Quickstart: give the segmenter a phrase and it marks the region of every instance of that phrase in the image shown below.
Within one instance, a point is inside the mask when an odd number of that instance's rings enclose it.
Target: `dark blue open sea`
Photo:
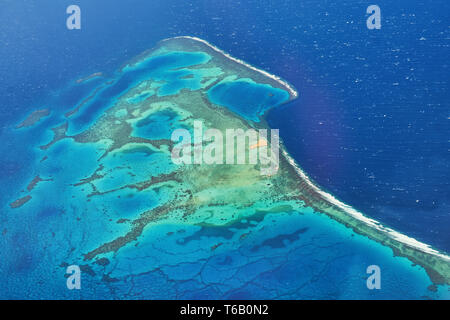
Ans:
[[[6,124],[40,105],[49,91],[58,89],[65,83],[91,73],[95,70],[112,72],[124,62],[155,45],[158,40],[177,35],[193,35],[207,40],[235,56],[289,80],[299,91],[301,98],[282,108],[276,109],[269,115],[270,125],[281,129],[280,134],[290,153],[313,179],[323,187],[354,207],[396,229],[445,251],[450,252],[450,95],[450,72],[449,68],[450,46],[450,4],[447,0],[419,1],[378,1],[383,17],[381,30],[367,30],[365,10],[370,1],[246,1],[232,4],[228,1],[200,1],[186,2],[170,0],[148,2],[135,0],[124,3],[105,1],[76,1],[83,10],[82,32],[69,32],[65,27],[65,8],[72,2],[47,0],[32,2],[6,0],[0,11],[3,26],[0,32],[0,93],[1,121]],[[26,169],[1,166],[3,180],[7,171]],[[67,96],[67,105],[73,105],[79,98]]]
[[[271,127],[280,129],[280,135],[288,151],[309,176],[323,188],[354,208],[392,228],[445,252],[450,253],[450,4],[447,0],[417,1],[413,0],[377,1],[382,10],[382,29],[367,30],[365,9],[374,1],[347,0],[331,1],[206,0],[198,1],[160,0],[145,1],[139,0],[116,1],[106,0],[42,0],[38,1],[4,0],[0,3],[0,119],[1,153],[0,182],[3,187],[0,202],[7,203],[24,184],[16,178],[28,176],[27,154],[14,144],[17,140],[10,128],[32,111],[51,103],[52,108],[67,110],[76,105],[81,96],[87,96],[92,87],[86,86],[65,92],[59,91],[75,80],[96,72],[111,74],[125,62],[156,45],[159,40],[180,35],[191,35],[207,40],[232,55],[286,80],[299,90],[299,98],[269,112],[268,121]],[[70,31],[65,27],[67,6],[74,3],[82,7],[82,31]]]

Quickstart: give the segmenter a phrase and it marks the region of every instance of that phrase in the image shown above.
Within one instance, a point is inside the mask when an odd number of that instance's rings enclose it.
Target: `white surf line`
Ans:
[[[450,262],[450,257],[432,248],[428,245],[398,232],[390,228],[384,226],[379,222],[364,215],[350,206],[342,202],[330,194],[322,190],[313,183],[310,179],[301,169],[294,160],[283,147],[281,149],[284,156],[287,160],[294,168],[299,176],[316,192],[329,202],[338,207],[356,219],[375,229],[387,234],[391,238],[406,245],[414,248],[429,254],[431,254]]]
[[[270,78],[285,87],[294,98],[298,97],[298,92],[287,82],[275,75],[271,74],[266,71],[257,68],[242,60],[238,59],[234,57],[217,47],[207,41],[197,37],[187,36],[180,36],[176,37],[161,40],[166,41],[172,39],[179,39],[181,38],[194,40],[202,43],[206,45],[215,51],[223,55],[229,59],[250,69],[257,72],[262,74],[265,76]]]
[[[436,256],[446,261],[450,262],[450,257],[434,249],[430,246],[415,239],[400,233],[390,228],[384,226],[379,222],[365,216],[360,212],[339,200],[332,195],[322,190],[311,181],[310,179],[297,164],[293,158],[289,155],[283,146],[281,149],[283,154],[287,160],[294,168],[298,175],[316,192],[329,202],[342,210],[354,218],[377,230],[386,234],[391,238],[399,242],[423,252]],[[243,65],[272,79],[285,86],[294,97],[298,96],[297,91],[288,83],[279,77],[257,68],[241,60],[234,57],[211,44],[207,41],[197,37],[187,36],[179,36],[162,40],[165,41],[172,39],[178,39],[183,38],[198,41],[204,44],[233,61]]]

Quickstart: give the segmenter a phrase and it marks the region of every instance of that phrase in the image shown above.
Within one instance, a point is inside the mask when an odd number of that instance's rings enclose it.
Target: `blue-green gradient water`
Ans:
[[[169,96],[182,88],[198,88],[198,79],[179,80],[180,71],[166,71],[168,63],[172,68],[192,65],[178,57],[172,66],[171,61],[151,61],[140,70],[129,70],[121,78],[114,75],[122,64],[167,37],[189,34],[206,39],[233,55],[286,79],[300,91],[300,99],[269,113],[270,126],[277,128],[289,152],[313,179],[339,198],[370,216],[410,236],[449,253],[450,249],[449,89],[448,75],[449,3],[445,1],[379,1],[383,18],[381,31],[368,31],[365,24],[367,1],[281,1],[248,1],[233,5],[229,2],[131,1],[121,4],[104,1],[78,1],[83,16],[82,31],[68,31],[65,27],[65,10],[71,1],[40,1],[36,3],[7,0],[0,5],[0,20],[4,22],[0,34],[0,107],[1,117],[0,204],[5,208],[34,173],[29,169],[39,165],[42,174],[60,177],[38,194],[43,201],[14,212],[3,210],[0,220],[7,230],[1,242],[0,272],[3,276],[1,298],[38,297],[75,298],[112,297],[108,284],[88,281],[82,292],[68,292],[60,273],[48,273],[48,265],[60,264],[78,241],[87,248],[125,230],[109,230],[93,215],[84,216],[83,229],[67,225],[67,218],[101,208],[101,202],[84,203],[76,211],[64,205],[74,191],[65,191],[65,185],[91,175],[104,145],[78,145],[70,140],[60,142],[49,151],[60,163],[40,163],[34,147],[48,142],[53,137],[46,129],[58,125],[62,116],[95,90],[103,80],[95,79],[78,86],[71,85],[76,79],[102,70],[115,82],[104,88],[71,123],[69,134],[77,133],[91,123],[143,74],[174,80],[164,89]],[[285,214],[275,216],[267,215],[257,226],[264,231],[241,248],[226,247],[215,256],[200,249],[237,236],[225,228],[207,237],[199,227],[162,226],[141,240],[142,257],[127,261],[128,248],[118,252],[121,263],[110,277],[125,278],[115,286],[128,288],[131,281],[146,288],[144,292],[133,292],[125,298],[154,297],[169,298],[403,298],[446,297],[447,292],[423,290],[431,283],[424,270],[401,258],[393,258],[391,250],[376,244],[332,221],[308,212],[298,218]],[[157,194],[123,193],[121,202],[111,196],[108,203],[127,210],[131,218],[140,211],[142,202],[157,202]],[[14,126],[34,109],[49,107],[53,113],[34,127],[25,131],[12,130]],[[365,285],[365,266],[378,263],[384,271],[383,291],[368,291]],[[284,93],[276,91],[264,105],[238,104],[234,111],[241,114],[251,107],[250,118],[264,112],[268,104],[284,100]],[[136,123],[135,132],[142,137],[167,137],[168,130],[149,127],[144,123]],[[134,161],[159,161],[158,155],[141,150],[127,154]],[[160,265],[161,270],[128,277],[124,276],[131,265],[138,274],[140,267]],[[179,251],[192,253],[190,261],[176,267],[176,255]],[[63,230],[73,235],[71,239],[54,239],[52,229]],[[256,226],[250,220],[229,228],[247,230]],[[322,261],[322,269],[314,269],[310,261]],[[195,55],[193,64],[204,62],[205,56]],[[236,99],[244,89],[240,85],[236,90]],[[209,97],[220,94],[220,86]],[[346,271],[353,276],[339,278]],[[169,232],[175,232],[172,238],[164,237]]]

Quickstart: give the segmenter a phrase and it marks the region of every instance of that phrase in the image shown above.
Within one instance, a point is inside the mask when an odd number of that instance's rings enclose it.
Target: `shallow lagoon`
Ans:
[[[258,122],[260,116],[262,116],[268,109],[276,107],[289,100],[289,94],[287,91],[272,87],[268,85],[255,83],[248,79],[238,79],[231,81],[225,81],[218,84],[211,88],[208,92],[208,97],[212,103],[226,107],[248,120]]]
[[[276,82],[244,67],[238,66],[199,43],[174,39],[163,43],[146,57],[131,63],[101,85],[78,100],[83,101],[94,91],[95,95],[72,116],[63,115],[69,110],[53,110],[50,117],[29,128],[13,131],[16,144],[10,149],[19,153],[30,168],[28,176],[16,178],[13,195],[3,203],[0,272],[4,276],[2,298],[170,298],[204,299],[223,298],[245,299],[368,298],[448,298],[448,285],[435,286],[424,268],[403,257],[394,256],[392,249],[357,233],[307,205],[314,203],[287,163],[283,163],[279,176],[262,178],[254,167],[177,167],[170,160],[168,134],[175,127],[192,125],[191,119],[203,118],[211,127],[247,127],[268,109],[294,98]],[[79,264],[83,272],[81,292],[66,289],[65,266]],[[366,267],[373,264],[380,265],[382,272],[382,290],[368,290],[366,286]],[[28,194],[32,198],[17,209],[9,206],[12,201]],[[252,92],[247,104],[241,104],[236,97],[248,91]],[[37,175],[44,179],[28,190],[31,180]],[[67,123],[68,130],[51,131],[62,123]],[[143,98],[141,92],[155,92]],[[41,148],[53,139],[54,143]]]

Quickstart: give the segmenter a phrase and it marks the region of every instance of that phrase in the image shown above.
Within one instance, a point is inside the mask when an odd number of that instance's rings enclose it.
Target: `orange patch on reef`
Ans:
[[[249,147],[251,149],[257,148],[265,146],[267,146],[267,140],[263,139],[261,139],[257,142],[259,143],[254,144]]]

